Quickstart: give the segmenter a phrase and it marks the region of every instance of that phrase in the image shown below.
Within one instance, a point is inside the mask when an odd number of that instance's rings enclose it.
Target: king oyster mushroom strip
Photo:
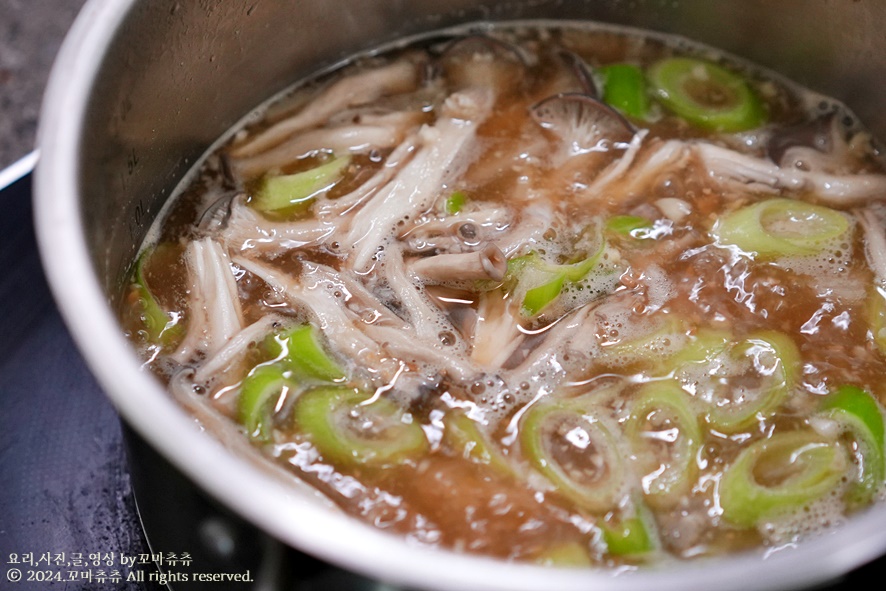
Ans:
[[[361,326],[368,320],[387,317],[374,302],[366,302],[366,309],[356,312],[341,304],[349,299],[350,295],[336,274],[319,265],[309,265],[310,270],[301,282],[268,264],[243,257],[235,257],[235,263],[262,280],[294,304],[314,313],[320,330],[339,353],[375,369],[381,380],[392,379],[397,372],[396,363],[386,356],[377,343],[365,335]]]
[[[447,98],[443,105],[440,116],[434,126],[424,126],[420,133],[422,145],[409,163],[386,185],[382,188],[356,213],[349,232],[339,240],[353,250],[350,263],[357,271],[366,272],[398,222],[420,214],[429,208],[439,196],[440,189],[455,180],[467,165],[473,148],[472,144],[479,126],[492,109],[494,98],[491,91],[469,90],[456,93]]]
[[[230,258],[219,243],[208,237],[188,243],[185,255],[185,260],[189,276],[188,329],[174,356],[181,363],[191,362],[199,355],[212,356],[243,328],[243,314],[240,302],[238,286],[230,266]]]
[[[218,235],[225,246],[233,252],[260,254],[270,254],[277,253],[282,249],[290,250],[312,245],[317,245],[332,236],[336,228],[335,223],[310,220],[287,222],[278,222],[270,221],[252,208],[246,205],[242,198],[235,197],[230,204],[230,213],[227,223]]]
[[[708,143],[693,143],[692,149],[698,156],[712,178],[721,184],[743,191],[751,190],[775,194],[783,190],[814,193],[822,202],[832,205],[854,205],[869,200],[886,199],[886,177],[881,174],[861,174],[848,175],[802,170],[795,167],[784,168],[773,162]]]
[[[340,78],[317,96],[312,97],[310,101],[294,115],[275,124],[268,129],[232,150],[231,155],[235,158],[246,158],[253,157],[272,148],[301,131],[321,125],[334,115],[348,108],[373,102],[387,95],[406,93],[414,89],[419,81],[420,65],[408,57],[383,66]]]
[[[874,272],[879,283],[878,288],[881,292],[886,297],[882,290],[886,290],[886,231],[882,217],[870,209],[865,209],[857,213],[856,217],[864,231],[865,239],[865,252],[869,265]]]

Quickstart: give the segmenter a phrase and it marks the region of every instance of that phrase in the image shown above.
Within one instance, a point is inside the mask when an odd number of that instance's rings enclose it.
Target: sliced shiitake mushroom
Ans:
[[[561,93],[542,100],[529,108],[532,118],[542,127],[565,141],[573,153],[582,153],[596,151],[606,151],[617,143],[628,143],[636,131],[632,124],[613,108],[588,95],[580,93]]]

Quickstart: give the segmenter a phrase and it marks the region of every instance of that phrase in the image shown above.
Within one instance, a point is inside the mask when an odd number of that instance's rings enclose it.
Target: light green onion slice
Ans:
[[[719,486],[720,503],[724,519],[737,526],[752,527],[761,521],[799,510],[804,506],[826,495],[840,483],[847,461],[840,447],[834,442],[822,440],[818,435],[808,432],[795,431],[774,434],[768,438],[757,441],[742,451],[724,473]]]
[[[625,482],[625,467],[616,442],[607,428],[598,420],[578,405],[564,403],[544,403],[533,405],[523,417],[520,431],[523,454],[532,465],[553,484],[558,492],[587,511],[600,513],[608,511],[615,507],[623,493]]]
[[[267,441],[271,438],[273,412],[284,397],[297,391],[299,387],[290,374],[279,364],[257,365],[243,380],[238,401],[238,411],[240,423],[244,426],[251,438],[261,441]]]
[[[884,449],[884,419],[879,405],[868,392],[855,386],[845,385],[840,387],[823,400],[822,411],[824,415],[841,423],[855,440],[857,449],[857,462],[860,470],[858,480],[848,491],[846,499],[851,508],[855,508],[868,505],[883,485],[886,477],[886,461]]]
[[[662,375],[670,364],[669,359],[679,350],[686,338],[686,328],[683,320],[671,315],[658,315],[650,318],[645,332],[633,338],[625,338],[604,346],[601,353],[594,361],[606,366],[630,367],[645,370],[654,375]]]
[[[513,470],[507,459],[478,427],[475,421],[462,411],[451,411],[444,419],[444,440],[449,446],[463,457],[476,463],[490,466],[500,473],[505,474],[513,474]]]
[[[283,332],[272,335],[268,338],[265,345],[273,359],[278,359],[299,377],[332,382],[340,381],[346,378],[346,373],[330,354],[324,350],[317,330],[310,324],[296,326]]]
[[[617,234],[641,239],[646,238],[646,232],[653,227],[653,222],[644,217],[629,215],[617,215],[608,219],[606,225],[606,229]]]
[[[694,482],[697,471],[696,458],[702,437],[698,418],[691,408],[689,396],[675,379],[646,383],[637,393],[631,408],[631,413],[625,425],[625,434],[631,445],[636,464],[639,468],[643,490],[650,504],[659,507],[671,506],[684,497]]]
[[[561,292],[565,281],[565,275],[556,275],[552,280],[537,287],[527,290],[523,300],[522,310],[526,316],[535,316],[555,300]]]
[[[608,65],[597,69],[603,78],[603,101],[630,117],[637,119],[646,119],[649,109],[649,99],[646,87],[646,81],[643,71],[637,66],[630,64],[621,63]]]
[[[760,127],[766,120],[766,111],[760,99],[743,77],[709,61],[683,57],[676,57],[662,60],[652,65],[647,72],[649,82],[653,95],[667,108],[685,120],[701,128],[714,131],[735,132]]]
[[[536,563],[544,566],[559,567],[579,567],[586,568],[592,565],[588,550],[585,546],[577,542],[562,542],[554,545],[542,551],[536,558]]]
[[[565,285],[581,281],[599,264],[606,242],[602,242],[597,252],[585,259],[576,263],[559,265],[546,262],[535,252],[509,260],[506,282],[517,282],[516,293],[522,293],[522,313],[528,317],[536,316],[556,300],[562,291]]]
[[[849,220],[844,214],[829,208],[791,199],[777,198],[764,201],[740,209],[718,219],[711,232],[720,244],[736,246],[746,252],[756,254],[759,258],[768,259],[790,256],[802,256],[818,254],[849,229]]]
[[[660,546],[653,516],[646,507],[640,506],[634,515],[615,520],[603,522],[601,526],[603,540],[606,544],[608,553],[613,556],[636,558],[656,551]]]
[[[775,331],[758,331],[739,342],[729,344],[711,358],[706,366],[701,365],[694,370],[684,369],[676,374],[681,380],[696,382],[696,397],[708,402],[707,419],[713,428],[728,433],[735,432],[751,426],[760,420],[769,417],[779,407],[796,384],[800,366],[800,354],[795,344],[789,336]]]
[[[696,334],[691,336],[687,344],[670,359],[671,365],[677,372],[681,370],[690,370],[695,366],[705,368],[715,361],[716,356],[722,353],[732,340],[732,336],[729,332],[715,329],[699,329]]]
[[[310,205],[317,196],[333,187],[342,177],[344,171],[350,163],[350,156],[342,156],[309,170],[289,175],[267,177],[261,181],[258,189],[253,197],[252,203],[256,209],[266,212],[274,212],[284,210],[298,213],[306,211]]]
[[[183,328],[178,322],[177,316],[169,313],[162,307],[149,288],[145,278],[144,267],[146,261],[152,254],[152,250],[145,250],[137,260],[135,270],[134,284],[138,294],[141,315],[148,341],[163,346],[168,346],[173,344],[181,334]]]
[[[461,191],[454,191],[446,200],[444,206],[445,212],[449,215],[453,215],[459,213],[463,208],[467,201],[467,195]]]
[[[422,428],[412,417],[393,402],[385,398],[374,398],[359,390],[336,386],[327,386],[310,389],[297,398],[293,411],[293,418],[296,430],[308,438],[325,460],[340,466],[362,465],[385,466],[399,464],[422,456],[428,450],[428,443]]]

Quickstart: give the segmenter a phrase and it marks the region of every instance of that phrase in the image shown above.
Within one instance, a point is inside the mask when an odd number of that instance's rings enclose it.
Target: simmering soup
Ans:
[[[212,150],[163,213],[136,261],[122,309],[124,324],[151,369],[198,421],[225,439],[248,441],[273,465],[314,485],[345,511],[379,528],[406,536],[414,543],[540,564],[626,566],[788,545],[838,524],[884,496],[883,378],[886,373],[886,184],[876,143],[845,107],[759,69],[685,40],[591,25],[550,27],[522,24],[439,35],[355,60],[334,72],[303,83],[257,111]]]

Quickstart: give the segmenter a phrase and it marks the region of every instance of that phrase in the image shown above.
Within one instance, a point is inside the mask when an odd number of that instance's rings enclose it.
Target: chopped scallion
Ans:
[[[685,120],[701,128],[714,131],[735,132],[760,127],[766,120],[766,111],[761,101],[744,77],[708,61],[693,58],[675,57],[662,60],[652,65],[647,73],[652,92],[664,106]]]
[[[253,198],[254,207],[260,211],[271,212],[286,210],[297,212],[306,211],[317,195],[328,190],[341,179],[344,171],[350,162],[350,156],[342,156],[314,168],[294,174],[268,177],[261,181],[258,189]]]

